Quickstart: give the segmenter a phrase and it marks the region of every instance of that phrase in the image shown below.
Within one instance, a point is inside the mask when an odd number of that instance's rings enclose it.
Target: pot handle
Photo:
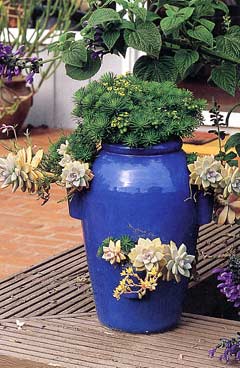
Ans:
[[[198,225],[200,226],[209,223],[212,221],[213,211],[214,199],[214,195],[211,193],[207,193],[202,190],[201,190],[197,192],[196,201],[197,199],[196,208],[197,206],[197,211]]]
[[[82,192],[76,191],[71,198],[71,199],[68,200],[69,212],[70,216],[73,218],[81,220],[83,219],[83,203]]]

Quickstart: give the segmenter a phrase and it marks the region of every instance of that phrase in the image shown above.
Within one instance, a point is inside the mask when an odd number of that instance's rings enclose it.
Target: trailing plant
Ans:
[[[240,26],[231,26],[231,20],[228,16],[228,7],[222,0],[168,0],[158,1],[136,0],[132,1],[120,0],[114,1],[117,5],[117,10],[108,7],[113,1],[100,2],[92,0],[90,4],[90,8],[83,20],[82,40],[75,41],[75,35],[71,34],[52,45],[51,49],[62,54],[62,59],[66,66],[66,74],[75,79],[81,80],[90,78],[99,70],[103,59],[106,54],[116,54],[125,57],[127,49],[130,47],[146,53],[136,61],[133,72],[140,79],[160,82],[167,81],[178,82],[206,67],[210,69],[209,81],[234,96],[239,80],[240,46],[239,40]],[[218,11],[222,16],[222,34],[216,36],[214,32],[215,24],[211,19]]]
[[[180,282],[182,277],[190,277],[190,272],[195,256],[187,254],[185,245],[181,244],[179,248],[172,240],[169,244],[163,244],[159,237],[152,240],[148,238],[139,238],[136,244],[129,236],[122,236],[120,239],[108,238],[104,240],[98,251],[98,255],[111,264],[116,266],[117,264],[122,266],[122,270],[120,274],[122,278],[119,284],[113,292],[113,295],[118,301],[123,294],[135,294],[140,300],[149,291],[155,291],[160,279],[167,281],[175,280],[176,282]]]

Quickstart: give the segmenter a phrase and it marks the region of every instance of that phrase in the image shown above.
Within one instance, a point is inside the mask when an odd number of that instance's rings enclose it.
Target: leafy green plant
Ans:
[[[109,73],[104,75],[99,81],[92,81],[87,86],[80,89],[75,93],[75,107],[72,115],[81,120],[76,130],[67,138],[69,143],[68,149],[76,160],[81,160],[85,162],[91,162],[96,156],[99,144],[104,143],[116,143],[123,144],[130,147],[148,147],[166,141],[175,137],[183,137],[190,136],[195,128],[202,122],[202,117],[201,113],[202,109],[205,105],[205,101],[201,100],[195,100],[189,91],[178,88],[170,82],[159,83],[142,81],[131,75],[121,76],[115,76]]]
[[[89,78],[99,70],[103,56],[109,53],[125,56],[127,48],[131,47],[147,54],[137,60],[134,67],[134,74],[142,79],[160,82],[166,81],[179,82],[191,74],[197,73],[202,67],[207,66],[210,71],[209,80],[233,96],[238,85],[239,75],[238,66],[240,62],[240,44],[239,40],[240,26],[231,26],[231,21],[228,16],[229,11],[227,6],[222,0],[155,0],[151,1],[141,0],[128,1],[124,0],[116,0],[119,10],[107,8],[114,1],[110,0],[100,5],[98,1],[91,1],[89,10],[84,18],[82,34],[83,40],[75,42],[73,34],[68,38],[57,43],[52,47],[58,52],[63,52],[63,60],[66,65],[67,74],[72,78],[81,80]],[[215,24],[211,19],[217,11],[222,14],[223,28],[222,34],[216,36],[214,32]]]

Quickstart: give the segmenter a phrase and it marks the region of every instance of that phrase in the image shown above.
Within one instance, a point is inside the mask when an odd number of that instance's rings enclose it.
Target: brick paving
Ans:
[[[66,202],[56,203],[65,196],[64,189],[55,185],[52,191],[51,200],[42,207],[40,201],[36,201],[36,197],[21,192],[11,193],[11,189],[0,190],[0,278],[2,278],[22,270],[51,256],[75,246],[83,242],[80,221],[76,220],[70,218]],[[49,137],[53,142],[62,132],[58,130],[47,130],[32,133],[32,139],[33,143],[42,148],[46,148],[49,143]],[[1,144],[10,142],[6,140],[0,140],[0,156],[6,153]],[[24,139],[19,138],[19,144]]]

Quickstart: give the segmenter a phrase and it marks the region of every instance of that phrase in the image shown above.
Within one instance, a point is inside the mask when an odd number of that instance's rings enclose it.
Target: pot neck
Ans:
[[[171,153],[180,151],[182,147],[182,140],[180,139],[174,139],[176,140],[171,140],[160,144],[145,148],[130,148],[130,147],[118,144],[103,144],[102,148],[106,152],[114,153],[116,154],[144,156],[153,155],[158,155]]]

